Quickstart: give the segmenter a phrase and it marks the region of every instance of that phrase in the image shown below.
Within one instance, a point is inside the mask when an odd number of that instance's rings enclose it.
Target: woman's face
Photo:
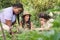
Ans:
[[[43,25],[46,23],[46,19],[42,18],[39,19],[42,26]]]
[[[14,7],[14,10],[13,10],[15,14],[19,14],[23,9],[22,8],[18,8]]]
[[[25,15],[25,18],[24,16],[25,21],[28,21],[29,19],[29,15]]]

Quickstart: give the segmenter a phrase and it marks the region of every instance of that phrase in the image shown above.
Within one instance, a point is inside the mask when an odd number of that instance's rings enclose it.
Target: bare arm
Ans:
[[[10,28],[12,24],[11,20],[6,20],[6,26],[7,24]]]
[[[31,30],[34,30],[34,26],[32,22],[31,23]]]
[[[12,29],[12,24],[11,20],[6,20],[6,25],[8,25],[10,29],[8,30],[10,30],[9,33],[12,34],[12,30],[11,27]]]
[[[20,22],[20,28],[22,28],[22,22]]]

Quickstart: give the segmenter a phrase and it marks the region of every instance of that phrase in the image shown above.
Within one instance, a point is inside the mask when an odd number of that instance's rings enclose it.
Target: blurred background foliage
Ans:
[[[24,10],[28,10],[32,16],[31,17],[31,21],[33,21],[36,26],[39,26],[39,20],[38,22],[39,18],[38,20],[38,14],[41,12],[47,12],[45,11],[49,12],[54,11],[52,12],[56,11],[60,11],[60,0],[0,0],[0,9],[3,8],[10,7],[12,4],[21,2],[24,6]],[[36,23],[35,24],[35,22],[36,22]]]
[[[34,24],[36,27],[40,27],[40,24],[39,24],[39,18],[38,18],[38,15],[40,12],[52,12],[54,14],[54,22],[53,22],[53,28],[56,31],[54,35],[51,35],[49,36],[49,33],[46,32],[43,34],[41,33],[41,34],[38,34],[37,32],[34,32],[34,31],[33,32],[29,32],[29,33],[22,33],[22,34],[17,34],[18,39],[17,40],[28,40],[29,39],[29,40],[60,40],[59,36],[60,37],[59,31],[60,32],[60,0],[0,0],[0,9],[6,8],[12,6],[12,4],[21,2],[23,5],[24,6],[24,10],[26,10],[29,11],[30,14],[33,15],[31,16],[31,20]],[[7,37],[9,40],[11,37],[9,36]],[[46,33],[48,34],[48,36],[45,36]],[[19,39],[21,37],[22,39]],[[57,12],[56,14],[55,12]],[[37,39],[35,39],[36,37]],[[52,32],[52,33],[54,33]],[[24,39],[24,38],[26,38]],[[59,12],[59,13],[58,13]],[[7,34],[8,35],[8,34]],[[42,35],[41,34],[42,34]],[[48,36],[49,36],[49,37]],[[1,38],[1,37],[0,37]],[[8,37],[9,37],[9,38]],[[1,40],[2,40],[2,39]]]

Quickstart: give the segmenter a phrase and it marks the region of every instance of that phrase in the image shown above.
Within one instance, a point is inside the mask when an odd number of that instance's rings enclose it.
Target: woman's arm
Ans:
[[[31,30],[34,30],[34,26],[32,22],[31,23]]]
[[[20,22],[20,28],[22,28],[22,22]]]
[[[12,26],[12,24],[11,20],[6,20],[6,23],[4,23],[10,27]]]
[[[12,24],[11,20],[6,20],[6,23],[4,24],[8,25],[9,29],[9,33],[12,34]]]

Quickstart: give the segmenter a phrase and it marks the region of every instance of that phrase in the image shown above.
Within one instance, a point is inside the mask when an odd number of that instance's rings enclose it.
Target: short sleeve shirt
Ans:
[[[13,13],[13,7],[7,7],[9,8],[2,9],[0,12],[0,20],[2,23],[6,23],[6,20],[11,20],[12,24],[16,19],[16,17]]]

